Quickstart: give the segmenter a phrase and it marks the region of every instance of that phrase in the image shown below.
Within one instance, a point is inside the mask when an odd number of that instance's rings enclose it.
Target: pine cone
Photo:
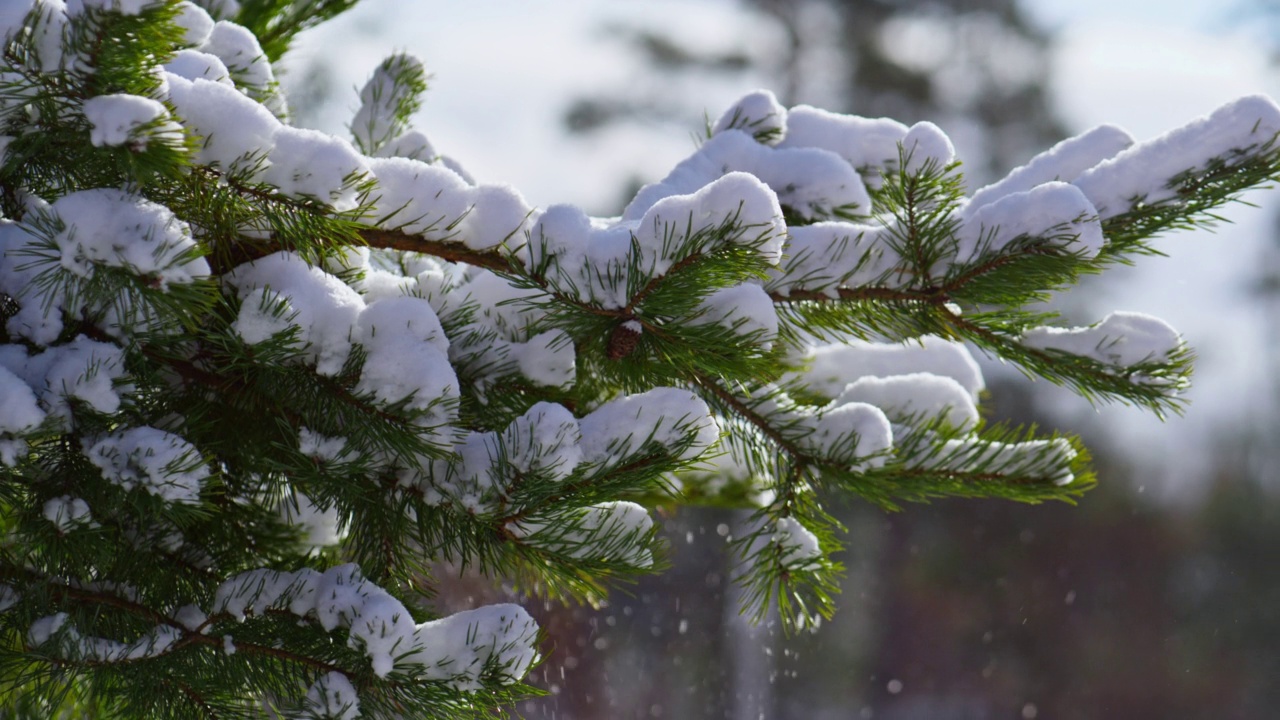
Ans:
[[[642,333],[642,327],[638,321],[631,319],[618,324],[611,333],[607,348],[607,357],[612,360],[619,360],[631,354],[636,348]]]

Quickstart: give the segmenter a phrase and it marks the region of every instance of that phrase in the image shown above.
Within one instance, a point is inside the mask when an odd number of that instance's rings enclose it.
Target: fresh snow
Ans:
[[[88,504],[81,498],[64,495],[47,500],[44,504],[42,512],[43,517],[55,526],[60,534],[80,526],[92,523],[92,516]]]
[[[1063,140],[1050,149],[1037,155],[1024,165],[1013,170],[1004,179],[980,189],[974,193],[967,205],[971,211],[1015,192],[1026,192],[1042,184],[1055,181],[1072,182],[1087,170],[1111,158],[1133,145],[1134,140],[1126,131],[1113,125],[1101,125],[1074,137]]]
[[[392,134],[401,120],[395,115],[408,93],[408,89],[398,81],[408,75],[425,76],[421,60],[411,55],[399,54],[389,58],[379,65],[360,93],[361,104],[351,123],[351,130],[358,146],[370,153],[384,146],[393,139]]]
[[[882,183],[881,176],[888,170],[897,170],[899,163],[899,146],[904,140],[908,132],[907,126],[895,120],[884,118],[868,118],[839,114],[802,104],[791,109],[787,117],[786,135],[779,148],[817,148],[835,153],[860,173],[869,187],[878,188]]]
[[[343,517],[336,507],[322,509],[303,493],[295,491],[280,504],[280,513],[284,519],[301,533],[303,546],[311,550],[338,545],[346,536],[347,519]]]
[[[176,24],[184,30],[184,44],[190,47],[198,46],[205,43],[213,29],[215,22],[208,12],[203,8],[189,0],[182,0],[178,5],[180,11],[175,20]]]
[[[615,501],[550,514],[545,518],[534,518],[508,523],[505,528],[516,538],[526,544],[572,559],[618,562],[638,568],[647,568],[653,564],[653,556],[643,540],[652,530],[653,522],[647,510],[634,502]]]
[[[385,229],[394,230],[436,241],[457,241],[474,250],[490,250],[509,239],[522,237],[531,210],[516,190],[502,185],[473,185],[449,167],[403,157],[365,159],[377,184],[373,194],[373,209],[362,221]]]
[[[28,629],[26,640],[33,647],[41,647],[56,637],[59,641],[55,652],[77,660],[101,663],[120,663],[137,661],[157,657],[167,652],[180,637],[181,631],[169,625],[159,625],[129,643],[105,638],[81,635],[71,622],[68,613],[60,612],[36,620]]]
[[[811,352],[808,369],[802,375],[809,390],[831,398],[839,396],[848,385],[864,377],[887,377],[920,373],[926,373],[954,379],[975,402],[984,385],[980,368],[967,347],[962,343],[949,341],[935,336],[924,336],[917,339],[896,343],[878,343],[853,339],[844,344],[817,346]]]
[[[1105,219],[1128,212],[1137,200],[1149,205],[1176,199],[1178,193],[1169,180],[1187,171],[1204,168],[1213,160],[1223,159],[1229,162],[1238,160],[1237,153],[1257,152],[1264,147],[1271,147],[1280,131],[1280,108],[1269,97],[1254,95],[1240,98],[1217,109],[1208,115],[1171,131],[1157,138],[1133,146],[1083,173],[1073,181],[1098,210],[1101,218]]]
[[[271,149],[267,155],[269,162],[262,177],[264,181],[278,188],[281,193],[294,197],[316,200],[328,205],[336,212],[354,210],[358,205],[357,185],[369,175],[370,169],[364,158],[345,140],[313,130],[283,126],[276,129]]]
[[[419,130],[409,130],[384,144],[376,150],[373,156],[379,158],[387,158],[398,157],[422,161],[429,163],[441,158],[426,135]],[[448,166],[448,168],[470,185],[475,185],[474,180],[458,166]]]
[[[268,609],[287,610],[300,617],[313,619],[327,630],[347,628],[349,645],[368,655],[374,673],[383,678],[394,669],[418,674],[424,679],[442,681],[460,690],[479,690],[481,677],[489,677],[507,685],[522,678],[536,658],[537,623],[517,605],[493,605],[416,625],[406,607],[384,590],[363,577],[355,565],[341,565],[321,573],[307,568],[293,573],[261,569],[237,574],[218,587],[212,607],[212,614],[226,613],[239,619],[263,615]]]
[[[299,349],[321,375],[332,376],[340,373],[350,354],[355,324],[366,304],[359,294],[336,277],[307,263],[295,253],[279,252],[239,266],[224,279],[237,293],[241,300],[241,310],[232,328],[249,344],[258,344],[289,328],[296,328]]]
[[[500,604],[469,610],[419,625],[415,631],[406,662],[420,668],[424,679],[442,681],[462,691],[476,691],[482,689],[481,678],[491,678],[501,684],[512,684],[521,680],[539,657],[536,648],[538,629],[536,622],[517,604]]]
[[[552,294],[587,304],[636,334],[670,321],[728,329],[769,352],[782,334],[772,295],[820,294],[914,283],[892,218],[870,216],[871,195],[892,172],[947,168],[956,160],[952,141],[935,125],[833,114],[806,106],[786,109],[767,91],[750,92],[718,117],[705,141],[662,180],[643,187],[619,218],[594,218],[569,204],[533,209],[514,187],[478,182],[395,115],[406,99],[400,76],[423,71],[418,59],[400,54],[382,65],[362,91],[349,140],[287,124],[284,100],[257,38],[229,19],[240,9],[234,0],[175,3],[182,44],[156,73],[155,97],[114,94],[90,97],[68,113],[87,122],[89,145],[143,153],[151,143],[195,139],[194,161],[233,186],[347,216],[373,234],[392,232],[475,252],[506,254],[547,287],[518,287],[492,270],[401,251],[357,249],[314,263],[294,252],[276,252],[223,273],[220,290],[240,303],[229,328],[250,348],[288,341],[297,366],[348,388],[357,400],[404,413],[433,448],[419,453],[364,447],[341,426],[297,429],[297,452],[325,472],[360,466],[357,457],[433,505],[498,523],[507,540],[570,561],[651,567],[653,518],[642,505],[592,496],[570,506],[530,503],[522,485],[533,478],[577,490],[640,458],[662,453],[699,473],[745,482],[763,507],[776,500],[769,480],[733,447],[709,405],[690,389],[667,387],[567,406],[542,401],[491,431],[458,425],[462,382],[472,383],[482,404],[489,389],[510,381],[565,390],[578,382],[575,339],[554,324]],[[200,233],[164,206],[121,188],[94,188],[46,200],[23,195],[18,219],[0,219],[0,290],[15,306],[4,330],[17,342],[0,344],[0,466],[16,466],[51,432],[72,432],[105,483],[174,504],[197,505],[216,466],[167,422],[138,426],[125,350],[157,324],[127,298],[106,308],[87,307],[75,290],[107,271],[129,273],[160,294],[210,278]],[[537,623],[518,605],[490,606],[419,624],[394,596],[345,565],[324,570],[247,570],[222,582],[208,610],[191,604],[168,610],[173,619],[129,642],[81,635],[67,614],[46,615],[29,625],[27,643],[101,663],[140,660],[166,653],[183,635],[280,611],[344,635],[380,678],[396,671],[466,692],[519,681],[537,659]],[[1105,125],[1063,142],[971,197],[954,213],[955,243],[930,273],[979,262],[1025,240],[1094,259],[1104,248],[1101,222],[1133,207],[1177,199],[1168,183],[1179,173],[1268,148],[1280,130],[1280,108],[1266,98],[1248,97],[1140,146],[1120,129]],[[935,336],[901,342],[800,339],[798,369],[777,386],[758,388],[748,402],[799,449],[856,471],[888,462],[899,440],[938,420],[963,433],[977,428],[982,376],[967,347]],[[1116,369],[1169,360],[1184,347],[1175,330],[1146,314],[1114,313],[1092,327],[1030,329],[1019,340],[1028,348],[1080,355]],[[0,40],[30,34],[35,70],[90,73],[89,58],[71,56],[61,42],[68,23],[90,8],[137,15],[158,0],[16,0],[0,7]],[[1075,451],[1065,439],[993,444],[969,434],[902,460],[924,469],[959,472],[975,466],[1067,484]],[[754,253],[764,277],[703,292],[689,318],[647,318],[636,280],[661,280],[691,256],[730,247]],[[349,509],[289,476],[259,500],[298,529],[306,549],[340,544],[347,530]],[[822,558],[821,542],[800,520],[775,516],[759,530],[787,569],[809,569]],[[302,716],[355,719],[361,702],[351,676],[329,671],[308,688]],[[61,534],[97,527],[87,500],[59,489],[41,494],[40,515]],[[25,111],[24,81],[12,80],[0,116]],[[113,342],[68,334],[80,322],[94,322]],[[160,524],[160,543],[181,546],[179,530]],[[18,601],[14,589],[0,584],[0,611]],[[713,449],[727,450],[711,463],[697,464]],[[226,634],[223,652],[235,654],[234,636]],[[808,222],[788,229],[785,216]]]
[[[559,292],[610,309],[622,308],[631,300],[627,283],[627,268],[636,263],[649,277],[661,276],[694,248],[706,253],[723,243],[753,247],[764,263],[776,264],[781,258],[786,229],[776,194],[756,176],[741,172],[728,172],[685,194],[666,192],[673,188],[655,186],[647,199],[643,190],[620,220],[591,219],[578,208],[566,205],[552,206],[537,216],[530,232],[527,260],[530,269],[547,275],[547,281]]]
[[[0,220],[0,290],[16,300],[20,310],[7,321],[7,331],[41,345],[52,343],[63,330],[63,313],[87,319],[101,312],[102,328],[114,335],[138,329],[154,329],[153,317],[132,307],[130,297],[124,294],[104,308],[93,307],[81,301],[71,307],[65,307],[74,294],[65,291],[65,286],[40,281],[61,269],[79,278],[92,279],[98,267],[121,268],[139,277],[144,283],[163,290],[174,284],[188,284],[208,276],[210,271],[187,225],[165,207],[118,189],[101,188],[70,193],[49,204],[34,198],[28,224]]]
[[[878,407],[895,423],[928,421],[937,418],[943,418],[954,428],[973,429],[979,421],[979,414],[974,399],[955,378],[927,373],[913,373],[885,377],[865,376],[846,386],[835,402],[862,402]]]
[[[955,150],[953,144],[941,129],[931,122],[923,121],[912,126],[902,140],[903,151],[907,161],[902,171],[909,174],[919,173],[923,171],[940,172],[948,166],[955,158]]]
[[[262,103],[274,116],[283,119],[287,113],[284,97],[277,88],[273,70],[253,33],[244,27],[229,21],[221,20],[215,23],[199,50],[217,56],[229,70],[239,90],[248,96]]]
[[[360,706],[357,692],[347,676],[339,672],[331,671],[320,676],[309,688],[304,701],[303,718],[314,718],[318,720],[355,720],[360,714]]]
[[[207,633],[210,628],[207,615],[198,605],[184,605],[172,613],[172,618],[190,632],[200,632]]]
[[[712,134],[718,134],[727,130],[739,130],[755,137],[764,139],[766,144],[777,145],[785,134],[787,122],[787,110],[779,102],[774,94],[767,90],[758,90],[744,96],[723,112],[712,128]]]
[[[611,401],[591,412],[579,421],[583,460],[599,464],[612,464],[641,450],[649,441],[670,449],[685,445],[677,457],[681,459],[695,459],[718,439],[719,429],[704,401],[692,392],[674,388],[657,388],[652,390]]]
[[[39,406],[35,392],[19,375],[5,366],[0,358],[0,438],[27,434],[37,429],[45,420],[45,413]],[[12,465],[15,459],[0,452],[0,464]]]
[[[197,163],[214,167],[233,174],[242,174],[251,179],[261,179],[260,172],[274,144],[274,137],[281,128],[280,122],[267,108],[242,94],[233,87],[213,80],[199,78],[192,80],[166,72],[167,98],[189,132],[202,138],[195,159]]]
[[[388,405],[402,404],[403,409],[417,412],[415,422],[424,427],[443,427],[455,419],[460,386],[446,352],[440,349],[439,343],[421,339],[402,330],[378,335],[366,334],[360,339],[367,354],[355,390]]]
[[[545,401],[537,403],[522,415],[514,420],[501,434],[501,445],[506,463],[515,471],[524,475],[539,473],[555,480],[564,480],[572,474],[582,459],[581,436],[577,419],[563,406]]]
[[[169,114],[164,105],[153,99],[127,94],[100,95],[86,100],[83,107],[84,112],[91,125],[90,140],[94,146],[117,146],[129,143],[137,150],[145,149],[151,139],[167,140],[176,145],[182,138],[181,126],[169,119]]]
[[[0,40],[7,44],[23,27],[23,23],[36,5],[38,0],[11,0],[11,1],[0,4]]]
[[[854,288],[875,284],[898,285],[893,276],[902,266],[902,257],[889,245],[893,234],[885,225],[870,225],[830,221],[790,228],[785,257],[780,267],[770,269],[766,289],[786,297],[801,291],[820,293],[830,298],[838,298],[840,288]]]
[[[962,473],[971,468],[981,466],[992,472],[1027,478],[1043,477],[1057,485],[1068,485],[1074,480],[1073,474],[1066,468],[1078,455],[1066,439],[1038,440],[1016,443],[1006,443],[983,441],[976,438],[948,440],[935,455],[924,458],[911,458],[921,468]]]
[[[229,70],[226,66],[217,56],[192,49],[181,49],[166,64],[162,66],[164,70],[173,75],[192,81],[199,79],[217,82],[229,87],[234,87]]]
[[[473,432],[466,435],[454,449],[458,459],[457,463],[431,462],[416,471],[405,472],[406,482],[417,483],[430,502],[443,502],[447,499],[475,513],[493,510],[520,477],[538,476],[553,481],[563,481],[575,471],[582,459],[578,421],[563,406],[542,402],[536,404],[500,432]]]
[[[956,233],[956,248],[953,260],[962,264],[971,263],[984,255],[1000,252],[1010,243],[1020,238],[1041,238],[1085,258],[1095,257],[1105,242],[1100,223],[1090,202],[1076,186],[1060,182],[1047,182],[1027,191],[1013,192],[982,206],[969,205],[961,214],[962,222]]]
[[[91,462],[99,468],[103,477],[127,491],[137,486],[169,503],[198,504],[203,481],[210,473],[197,449],[181,437],[152,427],[137,427],[84,441],[85,452]]]
[[[753,338],[764,352],[770,350],[778,333],[778,317],[772,300],[760,284],[744,283],[717,290],[703,300],[696,315],[689,320],[693,325],[714,324],[730,328],[738,335]]]
[[[323,462],[334,462],[344,457],[347,453],[347,442],[345,438],[339,437],[326,437],[304,427],[299,429],[299,452],[315,460]]]
[[[533,336],[526,343],[511,342],[509,348],[520,374],[537,384],[543,386],[565,388],[571,386],[576,378],[575,357],[572,338],[561,330],[552,330]]]
[[[1122,368],[1148,362],[1163,362],[1184,346],[1183,340],[1176,330],[1162,320],[1142,313],[1126,312],[1113,312],[1096,324],[1087,327],[1069,328],[1042,327],[1029,330],[1022,335],[1021,342],[1028,347],[1045,350],[1054,350],[1090,358],[1104,364]]]
[[[0,355],[0,361],[11,371],[19,375],[35,391],[42,409],[64,429],[71,429],[73,419],[71,401],[83,404],[84,409],[107,415],[115,414],[119,409],[123,398],[131,389],[124,381],[126,372],[123,350],[114,345],[78,336],[69,343],[50,347],[42,352],[28,357],[22,346],[7,345],[0,348],[18,350]]]
[[[822,556],[818,538],[800,522],[790,517],[784,517],[777,520],[772,541],[777,544],[780,552],[779,561],[787,569],[804,569]]]
[[[623,219],[636,219],[662,198],[692,193],[713,181],[734,172],[745,172],[758,178],[776,193],[778,202],[804,219],[821,219],[839,211],[870,212],[870,198],[860,176],[849,163],[833,152],[813,147],[772,147],[756,142],[750,135],[739,130],[725,130],[708,139],[694,154],[680,163],[661,181],[644,187],[624,212]]]
[[[38,64],[39,69],[43,72],[49,73],[58,71],[68,60],[64,56],[64,44],[63,40],[69,21],[67,9],[62,0],[41,0],[32,4],[26,0],[18,0],[17,6],[35,10],[37,18],[32,31],[31,40]]]
[[[892,426],[884,411],[870,404],[846,399],[839,399],[812,412],[797,413],[795,417],[795,443],[820,457],[852,466],[883,464],[883,456],[892,446],[893,438]]]
[[[190,228],[167,208],[138,196],[114,189],[93,189],[70,193],[53,202],[50,209],[64,228],[52,238],[61,252],[61,266],[78,275],[88,278],[94,265],[123,268],[136,275],[153,278],[161,290],[171,284],[187,284],[209,275],[210,269],[206,261],[198,256],[199,248],[192,237]]]

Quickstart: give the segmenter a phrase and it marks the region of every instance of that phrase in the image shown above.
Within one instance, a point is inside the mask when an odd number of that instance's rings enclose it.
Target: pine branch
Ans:
[[[825,508],[854,495],[888,509],[945,496],[1074,502],[1094,481],[1073,438],[982,425],[976,405],[982,377],[962,341],[1087,397],[1178,411],[1192,358],[1174,330],[1155,318],[1117,312],[1086,328],[1059,328],[1035,305],[1089,274],[1153,250],[1152,235],[1221,220],[1215,210],[1245,189],[1280,176],[1280,107],[1248,98],[1159,142],[1121,151],[1132,139],[1114,129],[1069,141],[967,199],[951,143],[938,128],[784,108],[767,92],[752,93],[724,114],[688,161],[639,193],[620,219],[594,219],[567,205],[534,211],[510,188],[477,184],[409,125],[429,77],[416,57],[392,55],[361,90],[350,142],[291,127],[271,63],[300,31],[353,5],[351,0],[242,0],[236,22],[213,23],[195,4],[44,4],[25,18],[0,17],[0,329],[0,624],[13,641],[0,654],[6,697],[98,706],[128,716],[476,717],[529,691],[519,680],[538,659],[536,623],[518,606],[497,606],[421,623],[400,598],[419,594],[435,559],[474,566],[531,594],[597,601],[613,583],[663,568],[665,558],[646,504],[713,503],[755,510],[735,539],[748,611],[756,620],[775,602],[790,631],[834,612],[841,527]],[[195,60],[229,76],[213,83]]]
[[[953,313],[945,313],[945,322],[958,336],[975,343],[978,347],[1016,364],[1027,373],[1070,388],[1089,401],[1120,401],[1146,407],[1161,416],[1168,411],[1180,413],[1185,401],[1172,393],[1187,386],[1190,370],[1191,353],[1184,349],[1164,359],[1122,368],[1106,365],[1091,359],[1058,351],[1049,351],[1028,347],[1003,332],[986,326],[979,320],[972,320]]]
[[[510,276],[519,274],[517,266],[513,264],[509,256],[497,251],[481,251],[471,250],[461,243],[434,241],[404,233],[373,228],[359,229],[359,236],[367,246],[380,249],[419,253],[436,257],[449,262],[465,263],[472,266],[481,267]]]
[[[235,20],[254,32],[269,60],[274,62],[280,59],[289,48],[294,37],[299,33],[333,18],[356,5],[359,0],[241,0]]]
[[[1125,255],[1162,254],[1147,241],[1170,231],[1212,228],[1224,219],[1215,211],[1231,202],[1249,203],[1240,198],[1246,190],[1263,187],[1280,180],[1280,150],[1274,137],[1259,145],[1236,149],[1227,155],[1214,158],[1202,167],[1191,168],[1169,181],[1168,187],[1175,190],[1175,198],[1148,204],[1138,197],[1128,211],[1105,219],[1102,226],[1109,240],[1102,259],[1109,262],[1126,262]]]

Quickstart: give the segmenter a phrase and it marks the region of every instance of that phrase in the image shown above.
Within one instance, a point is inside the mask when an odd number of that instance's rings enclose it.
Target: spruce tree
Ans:
[[[841,529],[823,507],[851,496],[888,508],[945,496],[1072,502],[1095,482],[1073,437],[984,423],[976,406],[983,383],[970,347],[1099,402],[1129,402],[1160,413],[1179,409],[1192,355],[1174,330],[1158,319],[1120,311],[1084,327],[1064,328],[1044,302],[1085,275],[1155,252],[1153,237],[1213,222],[1222,204],[1280,174],[1280,110],[1267,98],[1247,97],[1154,141],[1136,144],[1120,129],[1105,125],[1047,150],[999,182],[968,194],[949,140],[937,127],[783,107],[767,91],[750,94],[722,114],[691,157],[639,192],[620,218],[591,218],[570,204],[533,209],[510,187],[478,183],[409,124],[428,79],[418,59],[396,54],[372,71],[346,139],[293,127],[272,66],[298,32],[347,8],[354,0],[21,0],[0,5],[0,523],[0,697],[13,717],[226,718],[390,718],[486,716],[531,691],[521,680],[542,655],[536,623],[514,603],[436,618],[428,601],[438,561],[483,572],[532,596],[594,602],[617,583],[664,565],[651,510],[693,502],[754,509],[753,531],[735,540],[749,615],[775,605],[788,629],[810,628],[832,612]]]

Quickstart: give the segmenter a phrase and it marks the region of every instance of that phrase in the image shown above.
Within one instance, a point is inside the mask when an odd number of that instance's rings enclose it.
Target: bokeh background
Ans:
[[[549,634],[550,656],[531,680],[548,694],[520,705],[526,718],[813,718],[969,719],[1004,718],[1275,718],[1280,714],[1280,388],[1280,189],[1249,194],[1218,231],[1172,234],[1160,246],[1168,255],[1111,273],[1058,300],[1071,324],[1091,323],[1115,308],[1144,311],[1170,320],[1199,352],[1198,370],[1185,415],[1158,419],[1124,407],[1099,407],[986,362],[988,417],[1062,428],[1086,438],[1102,483],[1076,507],[956,501],[909,507],[893,515],[851,503],[838,512],[849,531],[839,614],[815,633],[787,638],[770,622],[754,628],[739,618],[727,542],[744,518],[734,511],[688,510],[664,518],[674,568],[614,595],[602,609],[532,605]],[[341,133],[356,106],[356,89],[387,52],[417,53],[436,75],[417,125],[481,181],[511,183],[536,205],[569,202],[601,215],[617,214],[639,184],[659,179],[692,149],[703,124],[747,91],[769,87],[788,105],[806,103],[855,114],[935,121],[954,139],[972,189],[993,180],[1061,138],[1109,121],[1146,140],[1246,93],[1280,94],[1280,10],[1272,0],[1059,1],[1043,0],[645,0],[478,1],[366,0],[356,10],[307,34],[285,61],[284,80],[300,124]],[[490,601],[508,591],[474,579],[441,576],[436,601],[443,612]]]

